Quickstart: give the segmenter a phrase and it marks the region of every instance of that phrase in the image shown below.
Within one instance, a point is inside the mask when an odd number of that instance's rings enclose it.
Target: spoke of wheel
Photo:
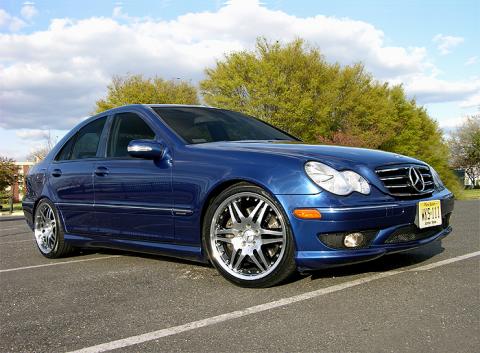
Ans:
[[[265,213],[269,206],[267,203],[265,203],[260,212],[259,216],[257,218],[256,223],[260,226],[263,219]]]
[[[46,221],[48,218],[48,208],[46,207],[45,206],[42,213],[44,221]]]
[[[226,228],[228,229],[216,229],[215,231],[216,235],[235,234],[234,233],[233,231],[234,230]]]
[[[230,205],[229,203],[228,208],[232,222],[234,223],[238,223],[233,211],[231,203]]]
[[[227,238],[226,235],[230,234],[234,235],[233,230],[231,229],[216,229],[215,232],[215,240],[227,243],[232,243],[232,238]]]
[[[43,226],[46,222],[46,217],[44,213],[45,210],[41,210],[40,213],[41,223]]]
[[[234,270],[238,270],[239,267],[245,257],[245,253],[244,255],[242,251],[239,256],[235,263],[235,265],[233,267]]]
[[[230,243],[230,244],[232,243],[232,239],[231,238],[221,237],[217,236],[215,240],[221,242]]]
[[[283,239],[281,238],[275,238],[271,239],[262,239],[262,245],[265,245],[275,243],[283,243]]]
[[[265,270],[266,268],[267,270],[270,265],[268,261],[267,261],[261,249],[257,250],[257,253],[261,261],[265,268]]]
[[[239,250],[240,249],[233,249],[232,254],[230,260],[230,266],[232,269],[234,264],[235,258],[236,256]]]
[[[49,242],[48,240],[48,246],[53,249],[53,248],[55,244],[55,238],[53,232],[48,238]]]
[[[261,229],[260,232],[261,235],[267,235],[283,237],[283,233],[282,231],[278,231],[266,229]]]
[[[252,222],[253,220],[253,219],[257,213],[261,206],[264,202],[263,200],[260,200],[253,210],[252,211],[248,216],[248,220],[249,218]]]
[[[246,218],[245,217],[239,208],[236,201],[232,201],[233,206],[235,209],[240,220],[241,221],[242,221]]]
[[[252,255],[248,257],[254,262],[254,263],[262,272],[266,270],[266,269],[264,270],[262,266],[258,260],[254,255]]]

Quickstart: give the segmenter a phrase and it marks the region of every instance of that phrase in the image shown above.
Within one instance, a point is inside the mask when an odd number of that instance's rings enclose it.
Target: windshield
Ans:
[[[194,144],[221,141],[268,140],[276,140],[299,141],[296,138],[280,130],[261,121],[243,114],[226,110],[198,107],[151,107],[165,122],[172,129],[186,141],[190,144]]]

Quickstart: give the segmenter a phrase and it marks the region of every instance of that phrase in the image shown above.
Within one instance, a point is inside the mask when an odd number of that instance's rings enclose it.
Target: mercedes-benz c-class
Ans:
[[[43,161],[33,167],[26,178],[27,193],[22,204],[26,219],[33,231],[39,251],[49,259],[69,255],[78,248],[108,248],[166,255],[212,263],[223,276],[236,284],[249,287],[271,286],[283,281],[296,270],[307,271],[371,260],[390,253],[412,249],[442,238],[451,232],[449,220],[454,204],[453,195],[443,184],[435,170],[420,160],[377,150],[305,144],[289,134],[257,119],[232,111],[200,106],[166,105],[129,105],[103,112],[82,122],[65,136]]]

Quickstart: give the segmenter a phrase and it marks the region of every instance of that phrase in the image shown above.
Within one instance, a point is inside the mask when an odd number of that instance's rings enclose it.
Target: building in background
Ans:
[[[8,191],[12,196],[12,187],[13,189],[13,202],[15,203],[19,202],[23,199],[25,187],[25,177],[30,169],[35,163],[33,162],[28,162],[17,162],[13,163],[18,167],[18,176],[17,180],[13,185]]]

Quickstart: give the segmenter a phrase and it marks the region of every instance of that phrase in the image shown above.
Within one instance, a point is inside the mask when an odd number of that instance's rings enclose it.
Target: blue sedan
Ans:
[[[254,118],[232,111],[199,106],[169,105],[129,105],[104,112],[82,122],[63,138],[42,162],[33,167],[26,178],[27,191],[22,205],[26,219],[33,231],[39,251],[48,258],[58,258],[72,253],[77,248],[108,248],[159,254],[212,263],[225,278],[238,285],[249,287],[266,287],[282,282],[296,270],[305,271],[372,260],[389,253],[411,249],[442,238],[451,232],[449,220],[454,204],[453,195],[443,184],[435,170],[424,162],[401,155],[374,150],[305,144],[287,133]]]

